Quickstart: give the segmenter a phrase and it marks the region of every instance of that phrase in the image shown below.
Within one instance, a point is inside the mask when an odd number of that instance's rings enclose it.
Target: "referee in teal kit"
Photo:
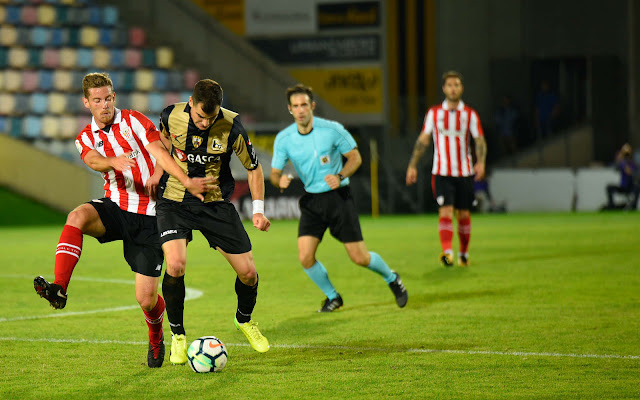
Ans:
[[[301,211],[298,232],[298,247],[299,259],[307,274],[326,296],[319,312],[331,312],[343,306],[343,300],[330,281],[325,267],[316,258],[316,251],[328,227],[331,235],[343,243],[350,258],[356,264],[367,268],[381,276],[390,287],[399,307],[404,307],[408,299],[408,294],[398,274],[390,269],[378,253],[368,251],[363,239],[356,207],[349,188],[349,176],[353,175],[363,162],[352,135],[340,123],[313,116],[315,105],[312,88],[299,84],[286,90],[289,111],[295,122],[277,134],[274,145],[270,182],[283,191],[290,185],[293,176],[281,174],[290,160],[304,184],[306,194],[302,196],[299,203]],[[343,166],[342,156],[348,160]]]

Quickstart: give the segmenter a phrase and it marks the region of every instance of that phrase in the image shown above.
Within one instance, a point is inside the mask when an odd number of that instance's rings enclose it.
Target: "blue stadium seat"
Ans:
[[[45,70],[40,70],[39,75],[40,89],[46,91],[52,90],[53,86],[53,70],[49,70],[43,69]]]
[[[63,6],[57,6],[56,9],[56,19],[58,24],[61,25],[67,25],[68,21],[68,9],[70,8]]]
[[[107,46],[108,47],[113,45],[114,40],[115,32],[113,28],[104,27],[99,29],[99,44],[103,46]]]
[[[41,49],[39,48],[29,48],[28,51],[29,60],[28,62],[29,66],[34,67],[41,67],[43,63],[43,53]]]
[[[80,114],[86,111],[82,99],[83,95],[82,91],[77,93],[67,93],[66,95],[67,113],[74,115]]]
[[[168,72],[165,70],[157,69],[153,71],[154,77],[154,86],[155,90],[165,91],[168,87]]]
[[[10,5],[6,7],[6,14],[5,19],[7,23],[12,25],[16,25],[21,23],[21,7],[13,5]]]
[[[9,122],[8,118],[0,115],[0,133],[6,133],[8,134],[10,128],[9,127]]]
[[[156,65],[156,52],[154,48],[146,48],[142,50],[142,66],[148,68],[154,68]]]
[[[37,26],[31,29],[30,42],[32,46],[42,47],[46,45],[50,42],[51,33],[49,28],[43,27],[41,26]]]
[[[130,92],[134,90],[135,88],[135,75],[134,71],[130,70],[128,70],[124,72],[123,80],[121,84],[121,90],[123,91]]]
[[[20,114],[23,114],[27,112],[29,105],[29,101],[30,95],[26,94],[19,93],[15,95],[16,103],[16,112]]]
[[[42,130],[42,119],[38,116],[28,116],[22,120],[23,125],[23,136],[30,138],[36,138],[41,136]]]
[[[79,48],[77,51],[77,60],[76,65],[81,68],[88,68],[92,66],[93,64],[93,50],[90,48]]]
[[[31,28],[24,26],[19,26],[17,29],[17,44],[24,46],[29,46],[31,37],[30,36],[30,32]]]
[[[22,128],[22,118],[20,117],[12,117],[11,116],[9,126],[10,124],[10,129],[9,133],[11,137],[16,137],[16,138],[21,136]]]
[[[30,111],[35,114],[43,114],[47,113],[49,106],[48,96],[43,93],[33,93],[30,97]]]
[[[125,54],[123,49],[118,48],[114,48],[109,51],[111,52],[110,59],[110,66],[113,68],[121,68],[124,66],[125,58]]]
[[[0,69],[4,69],[7,68],[8,64],[8,48],[4,47],[0,47]]]
[[[103,24],[109,26],[113,26],[117,24],[119,19],[119,13],[117,8],[113,6],[105,6],[103,9],[103,15],[102,13],[103,20]]]
[[[114,33],[113,46],[119,47],[123,47],[127,46],[129,41],[128,33],[127,29],[119,28],[114,30]]]
[[[76,47],[79,46],[80,40],[80,29],[77,27],[70,27],[68,30],[67,45],[72,47]]]
[[[184,85],[184,81],[182,72],[178,70],[171,70],[169,73],[168,87],[170,90],[177,91],[182,90]]]
[[[56,47],[60,47],[64,45],[68,42],[68,38],[69,34],[68,29],[60,27],[55,27],[51,29],[50,45]]]
[[[88,7],[88,22],[90,25],[97,26],[101,25],[102,21],[102,7],[94,6],[93,5]]]
[[[149,112],[156,114],[160,114],[161,112],[168,104],[165,104],[165,97],[163,93],[159,92],[154,92],[149,94]]]

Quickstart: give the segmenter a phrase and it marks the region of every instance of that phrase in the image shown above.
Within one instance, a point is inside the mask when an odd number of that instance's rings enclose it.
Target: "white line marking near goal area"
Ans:
[[[333,346],[311,345],[299,345],[271,344],[271,348],[292,349],[308,349],[331,350],[358,351],[383,352],[430,353],[438,353],[468,355],[493,355],[506,356],[529,357],[584,358],[607,359],[622,359],[639,360],[640,356],[632,355],[598,354],[557,353],[545,352],[512,352],[490,351],[461,350],[433,349],[402,349],[396,350],[385,348],[373,347],[369,348],[365,347]],[[53,343],[98,344],[142,345],[148,345],[148,342],[140,341],[103,340],[40,338],[31,338],[0,337],[0,341],[42,342]],[[227,343],[226,345],[230,347],[250,347],[249,343]]]
[[[81,311],[55,311],[55,313],[35,316],[23,316],[7,318],[0,317],[0,323],[6,322],[17,321],[32,320],[48,318],[57,318],[74,316],[92,314],[121,311],[135,309],[139,309],[140,305],[136,304],[134,305],[122,306],[91,310]],[[84,281],[106,283],[125,284],[132,285],[136,282],[133,280],[113,279],[82,277],[73,277],[73,281]],[[185,288],[185,301],[196,299],[202,296],[203,292],[199,290],[191,288]],[[33,279],[33,277],[24,275],[0,275],[1,278]],[[36,296],[38,295],[34,292],[33,292]]]

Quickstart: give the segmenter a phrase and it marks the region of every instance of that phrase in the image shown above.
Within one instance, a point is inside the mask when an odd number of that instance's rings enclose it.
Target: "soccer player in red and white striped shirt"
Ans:
[[[83,103],[93,116],[92,121],[77,137],[76,144],[82,159],[90,168],[103,174],[105,194],[104,198],[94,200],[79,206],[69,213],[57,247],[54,267],[55,281],[50,283],[40,276],[34,279],[34,288],[39,295],[47,300],[54,309],[65,308],[67,300],[67,290],[73,270],[78,262],[82,253],[83,235],[93,236],[101,243],[122,239],[125,258],[136,275],[135,282],[136,298],[142,309],[149,328],[149,347],[147,360],[149,367],[160,367],[164,359],[164,346],[162,324],[166,304],[157,291],[163,260],[163,253],[160,245],[155,214],[155,192],[164,170],[176,177],[197,197],[203,198],[201,193],[214,187],[209,180],[201,178],[189,178],[173,160],[160,140],[158,130],[146,116],[136,111],[115,109],[116,96],[111,79],[104,73],[90,73],[83,78]],[[156,169],[156,161],[163,167]]]
[[[461,100],[463,92],[463,78],[458,72],[450,71],[443,75],[443,91],[445,98],[442,104],[430,108],[426,115],[422,130],[416,142],[406,174],[406,185],[413,185],[417,180],[417,163],[430,144],[432,135],[434,139],[434,153],[432,171],[432,190],[439,206],[439,235],[443,252],[439,258],[441,263],[448,267],[453,265],[453,253],[452,246],[454,209],[458,222],[458,233],[460,244],[458,255],[458,266],[469,266],[468,249],[471,231],[471,207],[474,199],[473,180],[482,180],[485,173],[485,163],[487,148],[480,120],[476,111]],[[475,143],[476,162],[473,164],[470,143],[471,136]]]

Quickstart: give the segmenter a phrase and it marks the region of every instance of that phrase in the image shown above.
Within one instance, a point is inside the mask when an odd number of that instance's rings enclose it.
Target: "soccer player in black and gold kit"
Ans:
[[[184,280],[187,244],[192,238],[192,230],[199,230],[205,237],[211,247],[218,250],[227,260],[237,274],[235,283],[238,305],[234,322],[239,330],[243,332],[256,352],[265,352],[269,350],[268,340],[261,334],[251,316],[257,299],[258,277],[251,250],[251,242],[233,205],[229,200],[233,192],[235,184],[230,168],[230,159],[234,151],[248,172],[248,180],[254,206],[253,223],[258,230],[267,231],[271,224],[264,214],[264,175],[252,145],[235,112],[222,108],[222,87],[216,82],[206,78],[197,83],[188,102],[174,104],[164,109],[161,115],[160,128],[162,139],[177,163],[189,177],[212,177],[215,184],[213,189],[196,196],[192,195],[176,178],[165,173],[160,183],[157,207],[157,219],[161,242],[167,264],[162,286],[168,317],[172,332],[172,343],[170,361],[175,364],[184,364],[187,360],[186,349],[187,345],[183,319],[185,288]]]

